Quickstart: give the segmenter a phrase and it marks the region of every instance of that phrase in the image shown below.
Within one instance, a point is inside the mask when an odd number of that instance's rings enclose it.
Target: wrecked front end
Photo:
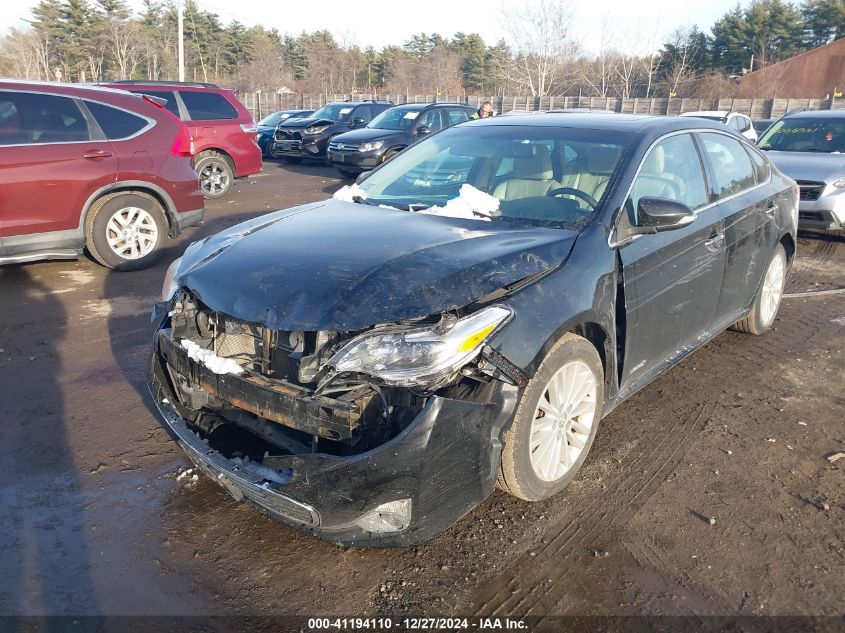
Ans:
[[[283,331],[239,321],[210,309],[184,288],[168,301],[158,305],[158,323],[149,370],[150,387],[167,426],[194,463],[238,500],[246,499],[277,519],[336,543],[371,546],[406,546],[420,543],[440,533],[492,493],[499,464],[502,434],[511,418],[518,389],[526,378],[486,343],[511,316],[506,308],[491,305],[471,313],[456,312],[353,331]]]

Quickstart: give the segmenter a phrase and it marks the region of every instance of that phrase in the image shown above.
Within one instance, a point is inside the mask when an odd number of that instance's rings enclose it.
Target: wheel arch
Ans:
[[[779,242],[784,248],[786,254],[788,267],[792,265],[796,252],[796,243],[793,237],[790,233],[786,233],[780,238]]]
[[[220,154],[226,161],[232,170],[234,177],[235,171],[235,165],[234,160],[228,152],[216,146],[208,146],[196,152],[194,163],[204,154]]]
[[[556,343],[566,334],[570,333],[575,334],[585,339],[593,345],[601,360],[604,377],[606,400],[615,390],[615,369],[614,338],[610,335],[608,327],[594,314],[588,312],[576,316],[568,320],[555,331],[543,344],[525,371],[529,376],[533,377],[542,361]]]
[[[175,216],[176,212],[175,205],[165,190],[150,182],[129,180],[130,181],[119,181],[102,187],[91,194],[82,209],[79,222],[79,230],[83,231],[90,210],[96,202],[104,196],[115,193],[144,193],[150,195],[161,205],[168,223],[169,233],[171,238],[177,237],[179,233],[178,223]]]

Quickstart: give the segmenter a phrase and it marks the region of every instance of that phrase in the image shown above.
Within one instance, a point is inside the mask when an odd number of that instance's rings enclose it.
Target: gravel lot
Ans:
[[[727,331],[605,418],[583,473],[566,492],[544,503],[528,504],[498,492],[433,543],[411,550],[346,550],[315,540],[236,503],[206,478],[181,477],[187,461],[159,424],[145,386],[144,370],[150,342],[149,308],[158,294],[166,265],[191,241],[267,211],[324,198],[342,184],[332,169],[314,165],[290,166],[268,161],[261,175],[239,182],[229,199],[209,204],[206,224],[173,243],[159,266],[137,273],[113,273],[86,259],[0,268],[0,565],[0,614],[256,614],[437,615],[663,614],[695,619],[705,615],[844,615],[845,607],[845,459],[831,464],[825,456],[845,449],[845,295],[817,291],[845,287],[845,239],[809,234],[800,239],[798,259],[774,330],[760,339]]]

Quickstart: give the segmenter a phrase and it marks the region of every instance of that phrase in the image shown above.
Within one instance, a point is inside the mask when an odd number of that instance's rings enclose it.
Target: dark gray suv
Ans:
[[[463,104],[409,104],[394,107],[384,111],[364,128],[337,135],[330,142],[328,150],[328,160],[346,177],[353,177],[365,171],[371,170],[420,138],[444,128],[469,120],[475,111],[473,107]]]

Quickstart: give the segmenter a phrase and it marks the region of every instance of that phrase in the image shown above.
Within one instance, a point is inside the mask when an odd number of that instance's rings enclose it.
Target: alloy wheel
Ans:
[[[767,269],[765,277],[763,281],[762,292],[760,304],[760,321],[764,327],[769,327],[774,320],[777,313],[783,290],[785,278],[785,263],[784,258],[779,251],[771,261]]]
[[[142,258],[154,250],[158,242],[158,230],[154,218],[146,211],[138,207],[125,207],[115,212],[109,219],[106,226],[106,236],[108,244],[112,251],[123,259],[133,260]]]
[[[207,195],[212,196],[219,195],[228,189],[230,178],[227,170],[219,161],[211,161],[202,168],[199,175],[203,192]]]
[[[565,363],[549,380],[535,410],[531,427],[529,448],[532,467],[537,477],[544,481],[556,481],[565,475],[576,463],[587,443],[594,423],[597,406],[597,386],[595,377],[587,364],[579,360]]]

